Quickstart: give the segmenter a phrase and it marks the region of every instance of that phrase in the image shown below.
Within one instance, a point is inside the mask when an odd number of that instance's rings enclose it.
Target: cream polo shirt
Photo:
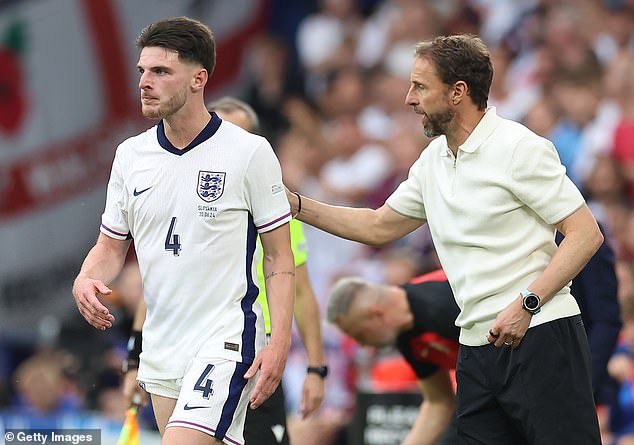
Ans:
[[[518,123],[498,117],[494,107],[490,107],[467,140],[460,146],[456,158],[449,149],[444,135],[433,140],[410,169],[409,176],[386,201],[394,211],[404,215],[427,220],[440,261],[446,273],[461,311],[455,323],[461,328],[460,343],[474,347],[487,344],[486,335],[497,315],[542,273],[556,250],[554,225],[584,205],[584,198],[566,175],[553,144]],[[542,311],[531,319],[531,327],[550,321],[581,313],[567,285],[544,305]]]

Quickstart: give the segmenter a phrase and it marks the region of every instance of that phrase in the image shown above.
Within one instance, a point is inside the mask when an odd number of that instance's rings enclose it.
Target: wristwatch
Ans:
[[[532,292],[527,289],[520,290],[520,294],[522,297],[522,305],[524,309],[533,315],[535,315],[541,311],[541,300],[539,296]]]
[[[322,378],[326,378],[328,374],[328,367],[324,365],[325,366],[308,366],[307,369],[307,373],[313,373],[317,374]]]

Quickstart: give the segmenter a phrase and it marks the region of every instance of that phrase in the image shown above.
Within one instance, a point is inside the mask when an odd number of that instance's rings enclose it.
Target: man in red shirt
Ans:
[[[423,398],[418,416],[410,432],[402,445],[451,444],[457,443],[455,427],[448,428],[454,416],[455,398],[451,374],[457,362],[459,328],[454,324],[459,311],[444,272],[440,270],[419,277],[402,286],[390,286],[373,284],[358,278],[344,278],[337,282],[330,294],[327,307],[327,318],[345,333],[363,345],[376,347],[395,346],[414,370],[418,379]]]

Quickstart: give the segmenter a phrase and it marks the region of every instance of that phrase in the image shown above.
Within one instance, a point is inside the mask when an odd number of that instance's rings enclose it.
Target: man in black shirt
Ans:
[[[344,278],[335,285],[330,294],[327,307],[327,318],[345,333],[363,345],[376,347],[395,346],[414,370],[417,376],[423,397],[419,414],[403,445],[444,444],[456,444],[455,428],[448,428],[454,415],[455,396],[450,371],[454,369],[457,360],[459,329],[454,323],[459,311],[446,277],[443,271],[436,271],[417,278],[402,286],[389,286],[373,284],[358,278]]]

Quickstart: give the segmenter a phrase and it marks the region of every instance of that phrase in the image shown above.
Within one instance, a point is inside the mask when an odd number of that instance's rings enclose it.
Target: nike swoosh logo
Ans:
[[[185,407],[184,405],[184,410],[191,410],[195,409],[208,408],[207,406],[190,406],[186,403]]]
[[[133,194],[135,197],[138,196],[152,188],[152,186],[149,187],[139,191],[137,191],[136,186],[133,192]]]

